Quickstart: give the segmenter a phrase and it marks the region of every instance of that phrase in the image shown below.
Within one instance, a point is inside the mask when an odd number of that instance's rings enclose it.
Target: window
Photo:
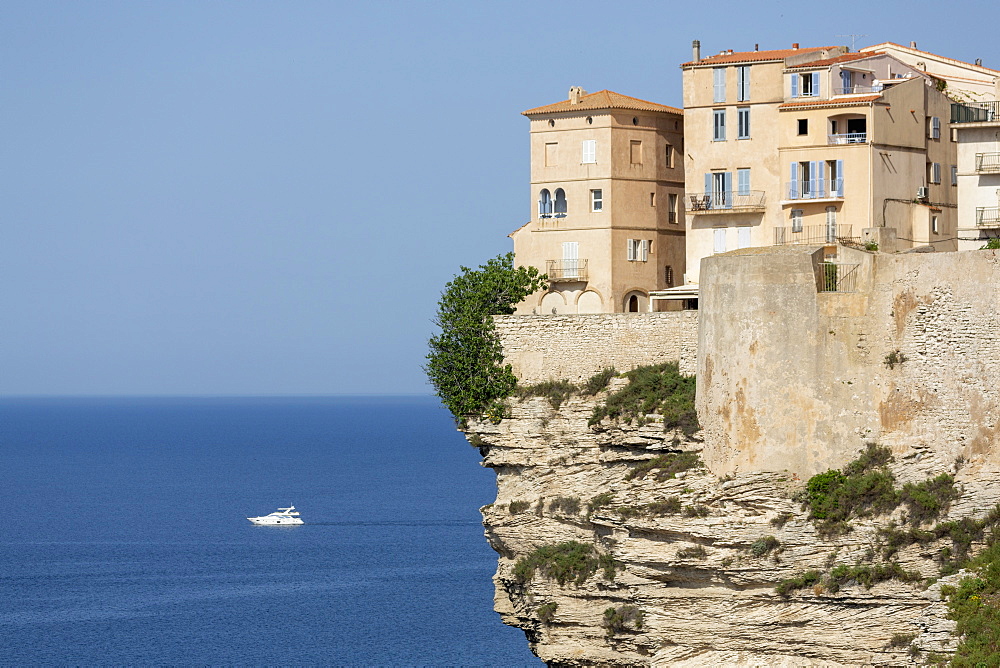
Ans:
[[[587,164],[596,163],[596,140],[584,140],[582,143],[582,163]]]
[[[741,107],[737,109],[738,119],[738,139],[750,139],[750,107]]]
[[[935,234],[939,234],[939,217],[936,215],[932,215],[931,220],[931,231]]]
[[[553,212],[551,195],[548,189],[541,189],[539,197],[539,218],[550,218]]]
[[[603,193],[602,189],[594,189],[590,191],[591,195],[591,212],[601,212],[603,209]]]
[[[791,211],[792,233],[801,233],[803,228],[803,210],[799,209],[792,209]]]
[[[820,92],[819,72],[807,73],[792,76],[792,97],[810,97],[819,96]]]
[[[567,210],[567,204],[565,192],[561,187],[555,190],[554,211],[555,217],[565,217]]]
[[[955,165],[951,165],[951,186],[958,186],[958,167]]]
[[[674,278],[672,266],[667,265],[664,269],[664,283],[667,288],[673,287],[674,283]]]
[[[668,222],[672,224],[677,224],[677,214],[678,194],[668,194]]]
[[[940,163],[931,163],[931,166],[929,178],[930,183],[937,184],[941,183],[941,167]]]
[[[562,242],[563,260],[563,278],[575,278],[579,276],[579,259],[578,242]]]
[[[726,228],[714,228],[714,244],[713,249],[714,253],[721,253],[726,251]]]
[[[642,165],[642,143],[638,140],[630,140],[630,162],[634,165]]]
[[[750,101],[750,66],[736,66],[737,82],[737,101]]]
[[[557,163],[557,152],[558,144],[554,142],[550,143],[546,143],[544,149],[544,161],[545,166],[555,166]]]
[[[737,169],[737,193],[740,195],[750,195],[750,168]]]
[[[714,84],[713,89],[713,101],[716,103],[724,103],[726,100],[725,84],[726,68],[714,68],[713,71]]]
[[[929,137],[933,139],[940,139],[941,125],[939,117],[931,117],[930,122]]]
[[[800,136],[808,134],[808,119],[797,119],[797,132]]]
[[[836,240],[837,234],[837,220],[836,207],[830,206],[826,208],[826,239],[827,243],[832,243]]]
[[[649,198],[651,208],[656,206],[655,193],[656,192],[651,192]]]
[[[732,186],[732,172],[711,172],[705,174],[705,192],[700,207],[706,209],[718,209],[731,208],[732,204],[731,196]]]
[[[651,244],[651,240],[627,239],[627,261],[639,261],[644,262],[648,261],[648,257]]]
[[[725,109],[715,109],[713,112],[713,141],[725,141],[726,137],[725,129],[726,115]]]
[[[665,168],[674,168],[674,153],[673,148],[671,144],[667,143],[665,146]]]
[[[826,167],[830,176],[828,185],[829,191],[829,196],[834,197],[844,197],[843,160],[826,161]]]
[[[751,246],[751,227],[738,227],[737,232],[738,236],[737,241],[737,249],[747,248]]]

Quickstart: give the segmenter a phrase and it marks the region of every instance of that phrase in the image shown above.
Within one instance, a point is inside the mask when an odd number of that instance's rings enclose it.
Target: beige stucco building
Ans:
[[[512,234],[517,265],[534,266],[549,275],[550,287],[519,304],[518,313],[558,314],[648,311],[650,291],[664,289],[680,281],[685,271],[683,159],[683,111],[605,90],[590,94],[574,86],[567,100],[523,112],[530,120],[531,163],[530,192],[531,220]]]
[[[793,243],[822,243],[861,239],[863,228],[894,228],[897,250],[930,244],[936,250],[955,250],[956,190],[952,177],[956,148],[945,127],[951,106],[938,79],[884,52],[848,53],[847,47],[823,47],[744,52],[727,51],[703,59],[696,41],[693,61],[682,64],[686,129],[687,235],[687,281],[697,283],[700,260],[713,254],[746,247]]]
[[[981,248],[992,238],[1000,238],[1000,100],[953,104],[951,120],[952,132],[957,139],[958,155],[957,177],[959,202],[958,215],[959,250],[973,250]]]

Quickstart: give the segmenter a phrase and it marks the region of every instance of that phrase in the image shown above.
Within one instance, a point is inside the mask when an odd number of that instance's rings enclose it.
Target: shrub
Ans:
[[[514,253],[508,253],[490,260],[476,270],[460,266],[461,273],[446,285],[439,302],[434,322],[441,331],[429,339],[429,351],[424,369],[437,394],[457,420],[462,421],[468,416],[482,415],[487,408],[511,395],[517,384],[510,365],[504,364],[503,352],[491,316],[514,313],[516,304],[530,294],[544,287],[546,277],[533,267],[513,267]],[[503,417],[494,413],[494,419]]]
[[[889,643],[889,647],[908,647],[917,636],[917,634],[901,634],[897,633],[892,636]]]
[[[769,523],[773,526],[779,529],[783,528],[788,521],[795,515],[790,512],[784,512],[771,519]]]
[[[633,605],[624,605],[617,608],[611,606],[605,610],[602,625],[605,629],[608,637],[627,631],[640,631],[643,626],[643,616],[641,610]]]
[[[621,506],[615,509],[615,510],[619,515],[622,520],[638,516],[643,514],[643,509],[635,506]]]
[[[646,506],[649,513],[655,516],[659,516],[675,514],[679,514],[683,508],[679,497],[675,496],[671,496],[663,501],[652,502]]]
[[[611,504],[614,498],[614,493],[609,491],[598,494],[592,497],[587,506],[588,510],[588,513],[592,513],[593,511]]]
[[[533,552],[517,561],[514,570],[514,577],[517,582],[524,584],[533,578],[536,570],[540,570],[544,576],[556,580],[561,587],[568,582],[583,583],[600,567],[606,568],[602,562],[595,554],[594,546],[574,541],[570,541],[552,545],[541,546]]]
[[[543,397],[547,399],[552,407],[558,410],[564,401],[573,395],[577,389],[575,385],[565,380],[548,380],[533,385],[525,386],[520,386],[515,390],[515,395],[522,399],[530,397]]]
[[[797,576],[783,580],[777,585],[775,590],[777,594],[783,597],[788,597],[793,592],[798,590],[812,587],[821,582],[822,577],[820,572],[815,570],[809,570]]]
[[[642,419],[646,414],[659,413],[664,417],[664,430],[676,428],[689,436],[700,429],[694,405],[696,380],[694,376],[681,375],[676,361],[664,364],[637,368],[625,374],[629,381],[628,385],[607,397],[603,405],[596,406],[589,425],[598,424],[603,418],[622,419],[629,423],[634,419]]]
[[[908,358],[904,354],[898,350],[896,350],[887,354],[884,360],[884,364],[891,370],[897,365],[901,365],[906,362]]]
[[[988,239],[986,244],[979,249],[983,250],[993,250],[1000,249],[1000,237],[995,237]]]
[[[708,516],[710,512],[707,506],[700,504],[695,504],[693,505],[685,506],[683,509],[683,515],[686,517],[696,517],[703,518]]]
[[[643,462],[631,470],[626,476],[626,480],[632,480],[636,478],[642,479],[651,471],[656,470],[656,480],[661,481],[674,478],[677,473],[701,466],[701,462],[697,454],[688,452],[659,455]]]
[[[923,579],[918,572],[906,571],[898,562],[886,562],[877,564],[860,564],[852,566],[842,564],[834,567],[828,577],[828,583],[835,583],[836,587],[827,587],[832,591],[837,591],[840,586],[848,582],[854,581],[868,589],[878,583],[890,580],[898,580],[904,582],[914,582]]]
[[[750,551],[753,556],[759,558],[769,553],[777,548],[781,545],[780,541],[773,536],[768,535],[758,539],[751,544]]]
[[[957,587],[942,587],[942,594],[948,597],[948,617],[956,622],[955,634],[962,636],[951,665],[963,667],[1000,665],[1000,543],[994,543],[968,564],[974,575],[961,579]]]
[[[588,396],[592,396],[607,388],[611,379],[617,375],[617,373],[614,368],[605,368],[590,378],[581,385],[580,390],[581,394]]]
[[[813,476],[808,482],[806,488],[806,503],[809,507],[811,519],[823,521],[819,524],[820,533],[827,535],[841,533],[849,529],[848,521],[853,518],[885,513],[894,509],[899,504],[899,495],[894,487],[894,478],[886,467],[891,460],[891,454],[889,450],[870,443],[860,457],[847,465],[843,471],[832,470]]]
[[[536,613],[542,624],[549,625],[554,620],[554,616],[558,606],[557,602],[549,602],[540,606],[536,609]]]
[[[568,515],[575,515],[579,513],[580,509],[580,501],[579,497],[555,497],[549,504],[549,510],[552,512],[558,511]]]
[[[510,502],[508,508],[510,514],[519,514],[525,512],[529,509],[531,504],[527,501],[522,501],[516,500]]]
[[[938,517],[959,494],[954,486],[954,478],[950,475],[946,473],[920,483],[907,483],[903,488],[900,496],[901,500],[907,507],[909,522],[914,525],[920,525]]]
[[[676,556],[681,559],[703,559],[707,557],[708,552],[703,546],[699,545],[692,547],[679,549]]]

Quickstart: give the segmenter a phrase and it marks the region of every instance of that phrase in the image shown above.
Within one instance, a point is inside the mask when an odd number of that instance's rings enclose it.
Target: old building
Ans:
[[[532,219],[512,234],[517,264],[534,266],[549,275],[550,287],[521,303],[518,313],[559,314],[649,311],[649,293],[678,283],[685,272],[683,185],[683,111],[605,90],[590,94],[575,86],[566,100],[523,112],[530,120],[531,163],[530,192]]]
[[[938,251],[955,249],[955,189],[949,178],[955,161],[955,146],[943,128],[951,101],[942,93],[940,80],[883,52],[848,53],[847,47],[823,47],[743,52],[726,51],[703,59],[696,41],[693,60],[683,65],[687,158],[687,282],[697,283],[701,257],[745,247],[792,243],[828,243],[861,239],[862,228],[893,228],[898,249],[931,244]]]
[[[1000,101],[993,100],[952,105],[951,126],[958,145],[957,171],[951,177],[957,181],[959,203],[958,212],[959,250],[973,250],[981,248],[991,239],[1000,238]]]

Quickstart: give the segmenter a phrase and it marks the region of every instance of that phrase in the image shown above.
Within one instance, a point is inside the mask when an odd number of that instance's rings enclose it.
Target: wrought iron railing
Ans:
[[[549,281],[554,282],[583,281],[588,281],[588,259],[577,259],[573,260],[564,259],[560,260],[546,260],[546,271]]]
[[[975,157],[977,173],[1000,173],[1000,153],[977,153]]]
[[[852,236],[852,225],[848,224],[838,225],[785,226],[774,228],[774,245],[809,244],[817,245],[839,243],[849,245],[856,245],[860,244],[860,238]]]
[[[855,132],[853,133],[848,133],[832,134],[828,135],[828,145],[859,144],[867,143],[867,132]]]
[[[764,191],[721,191],[701,194],[696,193],[687,195],[688,199],[688,211],[696,213],[705,213],[709,212],[724,213],[735,211],[764,211],[766,204],[766,195]]]
[[[951,123],[990,122],[1000,120],[1000,102],[996,101],[983,102],[951,103]]]
[[[791,182],[785,184],[785,190],[788,200],[821,199],[835,199],[844,197],[844,178],[820,180],[816,179]]]
[[[976,225],[979,227],[1000,227],[1000,207],[976,207]]]
[[[832,292],[851,293],[857,291],[858,271],[860,265],[830,262],[817,263],[816,270],[817,291],[822,292]]]
[[[859,85],[855,86],[834,88],[834,94],[837,95],[865,94],[880,93],[883,89],[883,85],[871,86],[862,86]]]

